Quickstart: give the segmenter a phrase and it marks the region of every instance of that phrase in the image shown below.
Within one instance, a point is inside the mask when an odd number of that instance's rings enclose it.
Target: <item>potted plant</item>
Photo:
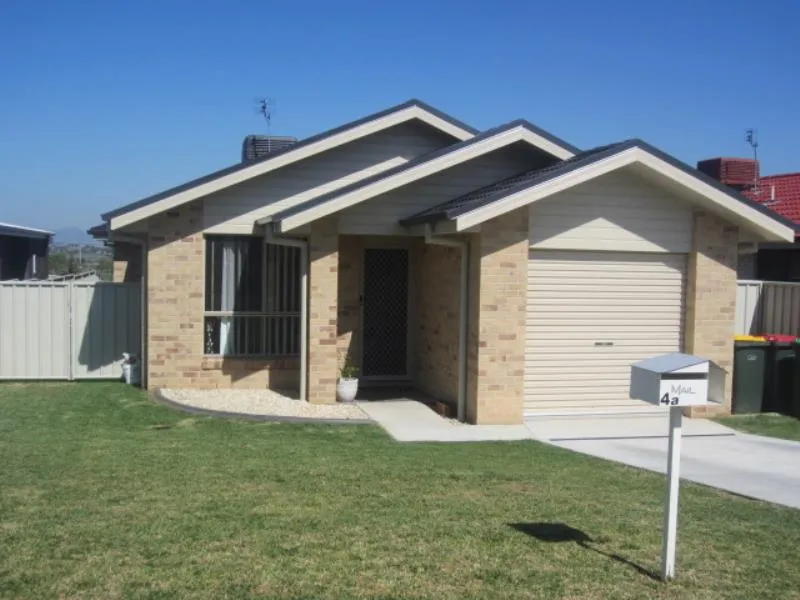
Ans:
[[[340,377],[337,384],[337,396],[340,402],[354,402],[358,389],[358,369],[348,359],[340,371]]]

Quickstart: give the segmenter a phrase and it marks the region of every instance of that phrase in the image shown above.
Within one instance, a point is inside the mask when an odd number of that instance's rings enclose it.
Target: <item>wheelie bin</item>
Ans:
[[[770,345],[762,336],[736,336],[734,347],[734,363],[732,413],[736,414],[759,413],[763,410],[766,387],[766,370]]]
[[[767,387],[762,412],[788,413],[792,407],[794,394],[796,364],[797,360],[796,347],[796,336],[773,334],[769,334],[764,336],[770,344],[767,363]]]

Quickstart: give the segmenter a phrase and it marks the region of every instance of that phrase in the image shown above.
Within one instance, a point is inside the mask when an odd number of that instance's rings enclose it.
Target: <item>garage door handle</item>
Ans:
[[[596,346],[601,346],[605,347],[612,346],[615,344],[612,342],[604,342],[598,341],[593,343]]]

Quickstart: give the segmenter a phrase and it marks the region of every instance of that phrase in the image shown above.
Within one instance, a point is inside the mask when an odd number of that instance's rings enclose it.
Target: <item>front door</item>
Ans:
[[[390,379],[403,378],[408,375],[407,337],[408,323],[408,251],[404,249],[365,249],[364,253],[362,322],[363,326],[361,374],[364,378],[379,379]]]

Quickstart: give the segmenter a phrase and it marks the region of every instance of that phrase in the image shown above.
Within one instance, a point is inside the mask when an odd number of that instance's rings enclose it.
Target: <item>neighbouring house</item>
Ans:
[[[583,151],[522,119],[481,132],[419,101],[410,101],[105,213],[94,233],[114,243],[117,279],[142,278],[146,294],[144,374],[148,387],[214,387],[292,388],[311,403],[333,403],[339,369],[347,359],[359,367],[362,385],[409,385],[456,407],[459,418],[472,423],[518,423],[528,414],[642,410],[642,405],[628,398],[629,369],[632,362],[660,353],[683,351],[703,355],[731,371],[739,242],[791,242],[796,234],[792,223],[732,189],[637,139]]]
[[[739,158],[716,158],[698,162],[698,169],[741,192],[745,196],[772,210],[796,225],[800,225],[800,172],[761,176],[759,160]],[[800,281],[800,242],[796,239],[791,242],[763,242],[756,244],[740,244],[740,251],[738,272],[740,279],[786,282]]]
[[[800,172],[764,176],[759,178],[758,184],[744,191],[745,195],[768,207],[796,224],[800,224]],[[800,281],[800,244],[797,239],[788,244],[766,242],[758,244],[755,253],[750,254],[755,258],[754,270],[750,274],[752,278],[768,281]]]
[[[46,279],[48,272],[48,251],[53,232],[10,224],[0,222],[0,280],[17,280]]]

